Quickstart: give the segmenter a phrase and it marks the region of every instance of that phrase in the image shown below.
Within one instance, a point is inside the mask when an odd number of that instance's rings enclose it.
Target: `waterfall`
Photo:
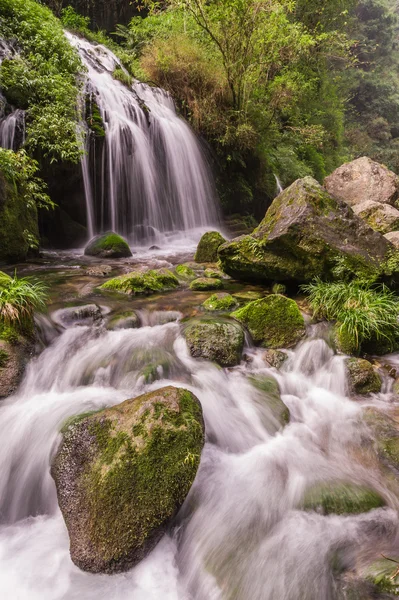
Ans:
[[[187,123],[177,115],[172,98],[165,91],[136,82],[131,86],[123,84],[112,76],[115,69],[123,69],[117,57],[108,49],[101,45],[91,43],[67,32],[67,36],[71,44],[76,47],[87,70],[85,94],[94,100],[100,112],[104,127],[105,137],[99,151],[88,134],[86,145],[86,154],[82,162],[86,200],[88,229],[91,234],[111,229],[125,236],[133,243],[145,240],[156,240],[157,236],[179,231],[185,231],[218,225],[218,213],[211,174],[199,142]]]
[[[25,111],[18,109],[14,109],[8,105],[6,99],[0,92],[0,147],[16,151],[25,141]],[[4,59],[14,57],[16,52],[12,45],[0,39],[0,66]]]
[[[276,174],[274,175],[276,183],[276,187],[277,195],[279,195],[283,190],[283,188],[280,180],[278,176]]]

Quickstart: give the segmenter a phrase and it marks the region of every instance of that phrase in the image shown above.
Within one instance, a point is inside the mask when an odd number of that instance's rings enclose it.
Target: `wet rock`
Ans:
[[[381,203],[395,205],[397,198],[398,200],[399,179],[394,172],[388,170],[385,166],[373,161],[367,157],[361,157],[338,168],[329,176],[325,179],[324,184],[327,190],[330,194],[352,206],[368,200]]]
[[[241,357],[244,344],[244,334],[242,329],[239,324],[233,321],[218,319],[193,319],[186,323],[183,330],[183,334],[186,340],[190,353],[193,357],[206,359],[217,363],[223,367],[230,367],[239,364]]]
[[[280,370],[281,367],[288,358],[288,356],[285,352],[278,350],[273,349],[269,349],[263,354],[263,358],[270,366]]]
[[[18,344],[14,344],[0,339],[0,399],[5,398],[15,392],[21,380],[26,364],[26,356],[24,350],[24,345]]]
[[[399,248],[399,231],[392,231],[390,232],[385,234],[384,236],[389,242],[395,246],[395,248]]]
[[[195,478],[204,441],[204,427],[200,403],[191,392],[169,386],[87,416],[83,415],[69,422],[63,429],[63,440],[53,461],[51,472],[56,484],[58,501],[69,532],[71,558],[80,569],[94,573],[114,573],[128,570],[148,555],[160,539],[185,499]]]
[[[369,511],[373,509],[385,506],[385,502],[378,493],[364,486],[351,483],[350,482],[329,482],[317,484],[312,487],[306,492],[303,504],[303,510],[313,510],[323,515],[334,514],[357,514]]]
[[[264,375],[255,375],[249,377],[250,383],[258,390],[262,393],[262,397],[266,402],[277,422],[282,426],[288,424],[290,419],[290,414],[288,408],[281,399],[281,396],[279,386],[276,380],[272,377]]]
[[[374,408],[367,408],[364,412],[364,419],[372,436],[372,440],[375,441],[373,446],[378,458],[396,474],[399,473],[399,427],[394,414],[393,417],[380,411]],[[366,447],[370,447],[370,439],[366,439]]]
[[[223,273],[220,269],[214,268],[208,268],[204,270],[204,277],[208,278],[212,278],[221,279],[228,278],[228,276]]]
[[[111,231],[92,238],[86,247],[84,253],[86,255],[104,258],[120,258],[133,256],[126,240],[119,235]]]
[[[149,247],[149,250],[160,250],[160,247],[155,245],[153,245]]]
[[[143,272],[134,271],[107,281],[99,288],[103,290],[116,291],[131,294],[131,295],[150,294],[167,291],[175,288],[179,286],[179,282],[177,278],[172,272],[167,269],[160,269],[156,270],[151,270]]]
[[[399,230],[399,210],[388,204],[383,204],[369,200],[367,201],[357,204],[353,208],[354,212],[368,223],[374,230],[384,234]]]
[[[267,348],[287,348],[295,346],[302,338],[305,334],[305,324],[302,316],[296,303],[292,300],[280,295],[270,295],[262,299],[249,303],[242,308],[232,313],[233,317],[245,325],[255,342]]]
[[[88,266],[85,271],[87,275],[98,277],[103,277],[107,275],[112,271],[112,267],[109,265],[93,265],[89,267]]]
[[[102,321],[102,314],[100,308],[95,304],[86,304],[88,305],[71,307],[55,311],[52,316],[53,320],[66,328],[78,325],[99,325]]]
[[[250,290],[244,291],[246,290],[235,293],[231,295],[238,300],[238,302],[243,304],[246,303],[260,299],[264,297],[264,293],[259,291]]]
[[[211,231],[204,234],[201,238],[197,248],[194,260],[199,263],[211,263],[216,262],[218,258],[217,253],[219,247],[226,242],[226,241],[220,233],[216,231]]]
[[[362,276],[375,277],[385,272],[387,261],[394,248],[381,234],[373,230],[343,202],[330,196],[313,178],[307,177],[295,182],[275,199],[266,214],[264,219],[251,235],[237,238],[219,247],[218,253],[223,271],[236,278],[249,281],[272,282],[308,282],[317,277],[332,279],[342,276],[336,272],[337,261],[352,273]]]
[[[179,278],[186,279],[191,280],[189,279],[194,279],[197,277],[196,273],[192,268],[187,265],[183,264],[182,264],[175,266],[175,270],[176,274]]]
[[[372,364],[366,360],[358,358],[348,358],[346,362],[349,388],[351,393],[366,395],[372,393],[378,393],[381,391],[382,383],[381,377],[374,369]]]
[[[190,289],[196,291],[203,291],[214,290],[223,288],[223,284],[221,280],[209,277],[202,277],[196,279],[192,281],[190,285]]]
[[[107,329],[112,330],[129,329],[138,328],[140,325],[140,320],[138,315],[133,311],[126,311],[113,315],[110,319],[107,324]]]
[[[224,292],[220,292],[214,294],[204,301],[202,305],[207,311],[228,311],[232,310],[237,307],[237,302],[235,298],[229,294]]]

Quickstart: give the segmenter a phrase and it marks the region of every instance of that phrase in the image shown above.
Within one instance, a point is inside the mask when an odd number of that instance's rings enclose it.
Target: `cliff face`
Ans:
[[[109,32],[113,32],[117,23],[128,24],[131,18],[138,13],[136,4],[128,0],[44,0],[44,3],[48,5],[58,17],[63,8],[70,5],[80,14],[90,18],[91,27],[94,29],[103,29]]]

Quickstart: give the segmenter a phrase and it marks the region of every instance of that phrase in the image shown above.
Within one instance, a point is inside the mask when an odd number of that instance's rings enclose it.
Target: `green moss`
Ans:
[[[204,277],[209,278],[223,279],[225,275],[224,274],[221,270],[213,268],[208,268],[204,270]]]
[[[202,236],[197,248],[194,260],[199,263],[210,263],[218,261],[218,256],[217,252],[219,247],[226,241],[220,233],[216,231],[212,231],[206,233]]]
[[[152,270],[144,272],[132,272],[106,281],[100,288],[104,290],[111,290],[134,294],[150,294],[164,291],[178,287],[179,282],[175,275],[170,271],[166,269]]]
[[[93,94],[88,94],[86,97],[86,115],[87,113],[86,121],[89,128],[96,138],[100,139],[105,138],[105,129],[103,120],[101,115],[100,110],[96,102]]]
[[[237,302],[234,297],[227,293],[222,292],[214,294],[204,301],[202,305],[207,311],[229,311],[237,306]]]
[[[292,300],[280,295],[272,295],[248,304],[242,308],[232,313],[232,317],[243,323],[248,329],[255,343],[261,343],[262,346],[270,348],[290,347],[296,345],[305,334],[305,324],[302,316],[296,303]]]
[[[308,490],[305,496],[303,507],[306,510],[315,510],[325,515],[332,514],[356,514],[365,512],[385,506],[385,501],[380,497],[378,493],[363,486],[350,483],[339,482],[331,483],[319,484]]]
[[[183,264],[182,264],[175,266],[175,271],[178,276],[183,279],[194,279],[196,278],[196,274],[194,270],[188,266]]]
[[[185,338],[189,349],[192,356],[213,361],[223,367],[235,366],[240,363],[244,342],[244,334],[240,326],[233,321],[218,319],[194,319],[186,322],[183,332]]]
[[[223,288],[223,282],[219,279],[212,278],[208,277],[202,277],[196,279],[192,281],[190,285],[190,289],[196,291],[205,291],[219,289]]]
[[[91,240],[85,249],[85,254],[93,256],[114,257],[114,258],[131,256],[131,252],[128,244],[125,239],[113,232],[107,232],[107,233],[97,236]]]
[[[113,77],[122,83],[126,86],[130,88],[133,82],[133,79],[131,75],[123,70],[120,66],[116,66],[112,74]]]
[[[9,360],[9,355],[7,351],[1,348],[0,349],[0,368],[2,368],[6,367]]]
[[[15,344],[18,342],[19,338],[19,333],[16,327],[11,326],[7,326],[3,324],[0,323],[0,339],[11,344]]]
[[[347,359],[348,378],[351,391],[358,394],[365,395],[372,393],[380,393],[382,385],[382,380],[380,376],[373,368],[372,364],[367,360],[356,358]]]
[[[280,423],[283,426],[289,423],[290,417],[290,413],[288,408],[281,399],[280,391],[278,383],[273,377],[261,375],[251,376],[250,375],[249,380],[252,385],[261,392],[273,414]]]

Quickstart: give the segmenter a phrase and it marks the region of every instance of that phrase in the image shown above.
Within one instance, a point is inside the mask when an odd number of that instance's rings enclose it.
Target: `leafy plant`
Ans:
[[[22,331],[30,332],[33,321],[33,315],[36,310],[44,309],[46,304],[46,287],[42,282],[34,281],[28,277],[24,278],[18,278],[15,272],[13,277],[9,276],[3,272],[0,272],[0,326],[6,328],[12,327]]]
[[[316,316],[337,322],[339,334],[345,339],[350,340],[354,350],[359,351],[364,343],[370,341],[381,341],[393,348],[399,337],[399,298],[385,286],[358,280],[354,280],[350,282],[338,282],[330,283],[317,279],[313,282],[302,286],[302,290],[308,295],[310,304]]]

